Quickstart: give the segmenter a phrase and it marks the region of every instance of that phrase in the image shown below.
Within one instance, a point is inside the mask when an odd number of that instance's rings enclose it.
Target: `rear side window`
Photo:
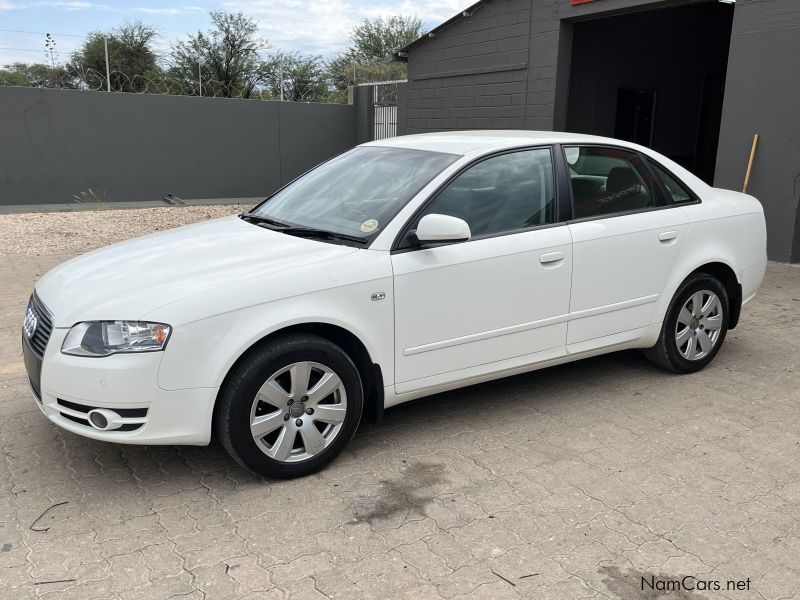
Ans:
[[[604,216],[649,208],[666,204],[655,183],[652,176],[637,153],[620,148],[585,146],[564,147],[564,151],[568,165],[574,205],[574,219],[598,216]]]
[[[694,200],[694,196],[668,172],[656,163],[650,161],[650,165],[655,173],[656,177],[660,180],[670,197],[671,203],[677,203],[690,202]]]

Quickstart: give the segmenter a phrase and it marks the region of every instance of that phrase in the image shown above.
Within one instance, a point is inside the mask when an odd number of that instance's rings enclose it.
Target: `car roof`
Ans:
[[[405,148],[443,152],[462,155],[483,149],[499,150],[531,145],[585,143],[621,145],[633,148],[636,146],[616,139],[590,135],[562,132],[515,130],[464,130],[408,135],[376,140],[362,145]]]

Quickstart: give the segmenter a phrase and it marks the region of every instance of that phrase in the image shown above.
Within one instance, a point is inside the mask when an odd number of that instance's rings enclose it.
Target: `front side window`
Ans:
[[[413,196],[460,156],[452,154],[401,148],[366,146],[355,148],[317,167],[278,192],[254,211],[256,215],[293,227],[311,228],[367,239],[377,234]]]
[[[462,173],[434,198],[421,215],[442,214],[461,218],[467,222],[473,237],[502,233],[556,222],[551,150],[547,149],[533,149],[499,155],[483,160]]]
[[[672,203],[677,203],[690,202],[694,200],[693,195],[669,173],[658,164],[651,161],[649,162],[656,176],[660,180],[670,197]]]
[[[564,151],[568,165],[573,199],[574,219],[621,213],[644,209],[664,204],[651,176],[637,153],[620,148],[588,147],[565,147]]]

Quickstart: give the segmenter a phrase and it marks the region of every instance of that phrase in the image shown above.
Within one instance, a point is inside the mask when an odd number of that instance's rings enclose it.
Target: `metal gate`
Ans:
[[[388,81],[371,84],[373,89],[373,104],[374,116],[373,139],[378,140],[397,136],[397,92],[399,83],[406,83],[403,81]]]

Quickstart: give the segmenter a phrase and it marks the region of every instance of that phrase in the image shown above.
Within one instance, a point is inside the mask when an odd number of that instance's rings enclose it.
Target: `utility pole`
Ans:
[[[106,68],[107,90],[109,92],[111,91],[110,78],[109,56],[108,51],[108,40],[107,36],[104,36],[105,61]]]
[[[280,70],[280,101],[284,101],[284,85],[283,70],[283,66],[281,63]]]
[[[202,97],[202,80],[201,63],[199,59],[198,61],[198,70],[199,90],[199,96]]]

